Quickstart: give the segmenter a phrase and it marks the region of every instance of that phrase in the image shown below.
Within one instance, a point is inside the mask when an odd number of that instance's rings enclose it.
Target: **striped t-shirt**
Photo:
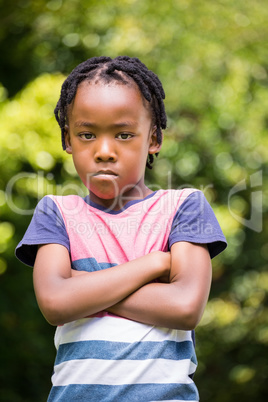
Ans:
[[[105,312],[100,313],[59,326],[56,330],[55,341],[57,352],[52,379],[52,387],[48,401],[140,401],[199,401],[198,392],[192,378],[197,365],[192,332],[148,325],[127,319]],[[202,192],[191,189],[182,190],[159,190],[140,200],[129,201],[120,211],[107,210],[91,202],[89,196],[84,198],[76,196],[46,196],[39,202],[31,222],[22,240],[16,250],[17,257],[25,263],[33,266],[38,244],[56,243],[64,246],[69,250],[73,269],[91,271],[106,269],[130,261],[154,251],[168,251],[173,243],[180,241],[207,244],[212,258],[226,247],[226,241],[215,216]]]

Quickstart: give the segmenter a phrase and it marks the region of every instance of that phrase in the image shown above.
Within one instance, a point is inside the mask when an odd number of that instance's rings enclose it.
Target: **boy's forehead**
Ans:
[[[112,81],[108,83],[101,81],[84,81],[78,86],[76,94],[72,102],[68,108],[68,114],[73,112],[73,108],[79,108],[88,106],[95,107],[115,106],[121,103],[129,104],[131,108],[135,109],[141,106],[149,112],[151,118],[151,108],[149,103],[143,96],[138,86],[135,82],[126,84],[116,81]]]

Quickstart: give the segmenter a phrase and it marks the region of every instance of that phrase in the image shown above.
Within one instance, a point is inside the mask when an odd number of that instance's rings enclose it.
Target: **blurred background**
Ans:
[[[268,6],[265,0],[206,0],[122,0],[118,1],[92,0],[0,0],[0,214],[0,332],[1,336],[0,351],[0,400],[4,402],[37,402],[46,400],[50,387],[50,380],[55,354],[53,342],[54,329],[43,318],[36,303],[32,285],[32,269],[23,265],[14,258],[14,249],[26,230],[37,202],[46,194],[85,194],[85,190],[76,175],[70,157],[62,151],[59,130],[54,119],[53,112],[64,77],[79,63],[90,57],[104,55],[114,57],[118,55],[137,56],[151,69],[159,75],[165,89],[168,124],[163,147],[152,171],[148,172],[147,183],[152,189],[191,186],[202,189],[213,208],[229,243],[227,250],[213,260],[213,281],[211,295],[203,319],[196,331],[199,366],[195,378],[203,402],[253,402],[264,401],[268,396],[268,320],[267,301],[268,279],[267,174],[268,148]]]

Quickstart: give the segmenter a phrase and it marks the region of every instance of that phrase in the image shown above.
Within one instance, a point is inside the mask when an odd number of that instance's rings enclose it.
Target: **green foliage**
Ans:
[[[63,76],[79,63],[90,56],[127,54],[138,57],[160,76],[165,89],[168,124],[162,149],[152,171],[148,171],[147,182],[154,189],[189,185],[202,189],[213,207],[229,243],[228,249],[213,261],[213,280],[211,296],[203,318],[197,330],[197,348],[199,367],[195,379],[199,387],[202,401],[231,402],[240,397],[244,402],[263,401],[268,393],[266,382],[268,333],[267,293],[268,287],[267,194],[268,122],[267,7],[264,1],[206,1],[168,0],[164,2],[144,0],[104,1],[55,0],[45,1],[11,0],[7,3],[0,2],[0,48],[1,52],[0,121],[0,246],[1,310],[0,315],[2,364],[0,374],[2,387],[0,399],[6,402],[35,401],[45,400],[50,386],[49,382],[54,356],[52,341],[54,329],[47,324],[39,311],[33,292],[30,268],[26,268],[14,258],[14,248],[24,234],[37,201],[46,193],[65,194],[73,192],[83,195],[85,191],[73,168],[70,157],[61,150],[60,133],[53,115]]]

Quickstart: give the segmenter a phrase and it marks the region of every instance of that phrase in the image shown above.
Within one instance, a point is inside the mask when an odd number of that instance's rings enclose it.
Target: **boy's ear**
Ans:
[[[155,125],[152,130],[152,132],[150,140],[149,148],[148,153],[150,154],[154,154],[159,152],[161,148],[162,145],[157,142],[157,129]]]
[[[65,131],[64,136],[66,149],[65,149],[68,154],[72,154],[72,148],[71,144],[69,130],[69,128],[66,124],[65,129]]]

